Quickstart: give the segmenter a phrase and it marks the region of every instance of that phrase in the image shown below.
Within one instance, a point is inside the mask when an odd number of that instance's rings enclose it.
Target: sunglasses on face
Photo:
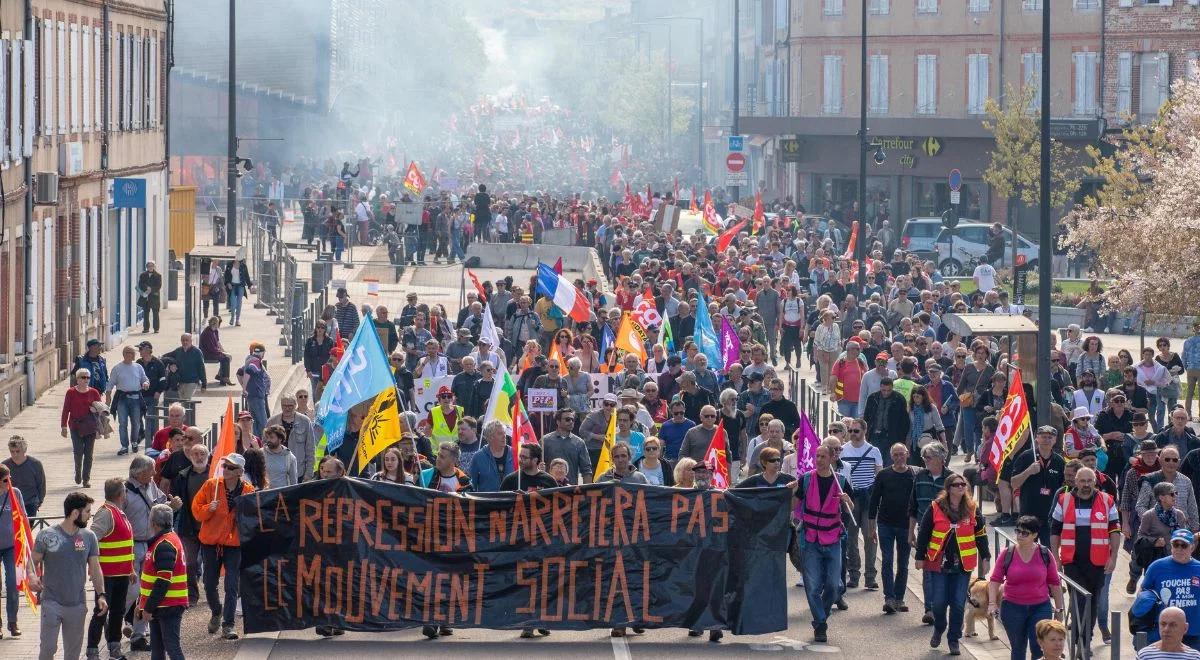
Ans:
[[[299,399],[307,399],[309,398],[308,395],[297,395],[296,398]]]
[[[659,447],[655,446],[647,446],[645,447],[644,448],[644,452],[650,452],[652,451],[657,452],[662,450]]]
[[[605,403],[604,402],[603,407],[608,408],[615,408],[617,404],[613,403]]]
[[[764,463],[777,463],[781,462],[781,458],[770,458],[766,459],[762,459]]]
[[[1027,529],[1017,528],[1014,533],[1018,536],[1032,536],[1033,532]]]
[[[956,482],[947,486],[950,488],[964,488],[968,485],[964,482]]]
[[[1177,458],[1165,457],[1161,457],[1159,461],[1166,463],[1179,463],[1181,459]]]
[[[709,414],[700,415],[702,419],[715,419],[717,415]]]
[[[1186,549],[1190,547],[1187,543],[1179,541],[1177,542],[1172,542],[1170,547],[1175,548]]]
[[[452,395],[447,394],[438,395],[439,400],[440,399],[448,399],[452,397]]]

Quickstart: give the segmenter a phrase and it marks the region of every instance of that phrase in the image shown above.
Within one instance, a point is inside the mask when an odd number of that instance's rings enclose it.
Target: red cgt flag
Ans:
[[[422,174],[414,161],[411,160],[404,180],[404,187],[409,190],[415,195],[420,195],[427,185],[427,182],[423,174]]]
[[[718,489],[726,489],[730,487],[731,480],[727,455],[727,439],[722,420],[718,425],[715,433],[705,454],[705,462],[713,468],[712,487]]]
[[[477,292],[480,304],[486,304],[487,300],[487,296],[486,291],[476,275],[469,269],[467,269],[467,273],[472,282],[473,285]]]
[[[519,454],[521,446],[525,444],[538,444],[537,436],[523,407],[520,396],[514,397],[512,414],[513,424],[513,471],[520,471]]]
[[[998,475],[1003,462],[1013,454],[1020,445],[1031,425],[1028,405],[1019,370],[1014,370],[1006,401],[1001,411],[993,443],[988,452],[987,459]]]
[[[765,224],[765,214],[761,191],[755,194],[755,205],[752,218],[753,218],[752,234],[757,235],[761,233]]]

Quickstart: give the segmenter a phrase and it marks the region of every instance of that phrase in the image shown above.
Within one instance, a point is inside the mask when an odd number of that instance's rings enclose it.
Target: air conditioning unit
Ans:
[[[34,189],[34,205],[39,206],[54,206],[58,204],[59,174],[52,172],[40,172],[35,174]]]

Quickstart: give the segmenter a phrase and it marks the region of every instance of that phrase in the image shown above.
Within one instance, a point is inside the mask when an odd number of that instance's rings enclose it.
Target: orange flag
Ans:
[[[234,407],[231,396],[227,400],[227,409],[222,419],[222,423],[217,443],[214,448],[210,462],[210,478],[223,475],[222,458],[234,452],[236,447],[235,432]]]
[[[632,353],[639,357],[639,364],[645,365],[648,357],[645,346],[646,332],[637,322],[633,320],[629,311],[623,313],[614,346],[628,354]]]
[[[731,485],[731,480],[727,452],[727,437],[722,420],[718,425],[715,433],[705,454],[705,461],[712,469],[712,488],[717,489],[728,489]]]
[[[14,543],[13,550],[14,554],[16,585],[17,590],[23,593],[33,612],[38,612],[39,596],[34,593],[29,583],[28,577],[34,569],[32,549],[34,545],[34,539],[29,522],[22,503],[18,500],[10,482],[8,486],[8,498],[12,505],[12,514]]]
[[[765,224],[765,214],[761,191],[757,191],[755,197],[755,205],[752,218],[753,219],[752,234],[757,235],[761,233]]]
[[[548,356],[548,360],[557,360],[559,367],[561,376],[566,376],[568,373],[568,368],[566,364],[566,360],[562,357],[560,352],[557,346],[557,342],[552,342]]]

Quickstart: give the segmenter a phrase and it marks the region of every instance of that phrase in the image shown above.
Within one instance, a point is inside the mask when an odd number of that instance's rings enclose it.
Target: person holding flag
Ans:
[[[329,378],[317,408],[317,424],[325,430],[326,444],[322,454],[334,454],[341,446],[345,435],[349,412],[352,407],[374,397],[386,388],[395,387],[395,381],[389,365],[389,361],[372,323],[365,322],[358,325],[342,359],[338,362]]]
[[[20,595],[25,592],[32,608],[36,611],[37,604],[28,591],[24,576],[29,566],[28,559],[29,540],[31,536],[20,489],[13,487],[10,470],[6,465],[0,464],[0,489],[4,489],[0,496],[0,557],[3,561],[3,567],[5,579],[6,609],[9,633],[15,638],[21,635],[17,620]],[[132,534],[129,538],[130,565],[132,563]],[[17,576],[19,565],[21,577]]]

